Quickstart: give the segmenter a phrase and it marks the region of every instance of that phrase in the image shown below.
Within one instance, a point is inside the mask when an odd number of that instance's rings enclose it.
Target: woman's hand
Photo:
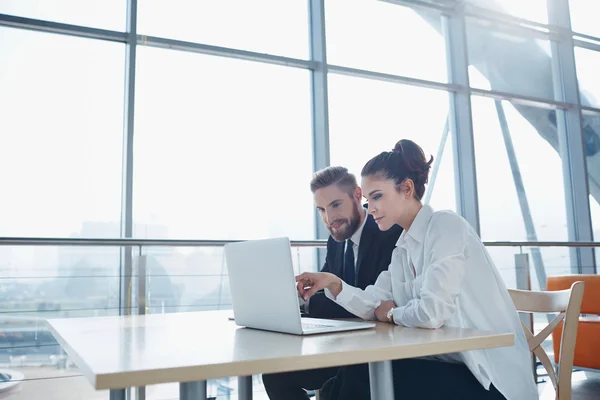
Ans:
[[[395,303],[392,301],[383,301],[380,305],[375,311],[375,315],[378,320],[382,322],[390,322],[387,316],[387,314],[392,308],[396,307]]]
[[[342,280],[334,274],[321,272],[315,273],[310,273],[306,272],[296,276],[297,288],[299,295],[306,301],[318,291],[326,288],[330,290],[333,295],[336,296],[342,291]]]

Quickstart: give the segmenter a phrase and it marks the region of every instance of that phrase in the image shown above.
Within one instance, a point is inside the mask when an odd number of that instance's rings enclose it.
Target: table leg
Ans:
[[[136,400],[146,400],[146,387],[144,386],[142,387],[136,387]]]
[[[253,395],[252,382],[252,376],[247,376],[243,377],[238,377],[238,400],[252,400]]]
[[[382,361],[380,362],[373,362],[369,363],[370,390],[372,399],[394,399],[394,390],[392,368],[392,361]]]
[[[206,381],[198,381],[196,382],[180,382],[180,400],[207,400],[207,386]]]
[[[125,400],[126,398],[126,389],[111,389],[109,393],[109,399],[112,400]]]

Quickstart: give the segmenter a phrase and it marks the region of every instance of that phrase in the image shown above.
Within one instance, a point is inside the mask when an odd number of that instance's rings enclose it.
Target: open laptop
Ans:
[[[374,323],[305,318],[301,318],[292,259],[290,242],[287,237],[230,243],[223,246],[228,270],[233,306],[234,318],[237,325],[258,329],[301,335],[364,329],[376,327]]]

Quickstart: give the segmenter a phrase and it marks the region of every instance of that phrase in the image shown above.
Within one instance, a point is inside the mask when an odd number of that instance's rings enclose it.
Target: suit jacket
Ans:
[[[392,252],[403,229],[396,225],[387,231],[381,231],[371,215],[367,215],[367,220],[362,232],[358,249],[358,257],[356,261],[356,285],[349,283],[364,290],[368,286],[374,284],[380,273],[388,269],[391,259]],[[319,291],[310,298],[308,306],[308,316],[318,318],[355,318],[355,316],[333,301],[326,297],[325,292]],[[330,272],[341,278],[343,277],[343,270],[345,242],[337,242],[330,235],[327,245],[326,261],[320,272]]]

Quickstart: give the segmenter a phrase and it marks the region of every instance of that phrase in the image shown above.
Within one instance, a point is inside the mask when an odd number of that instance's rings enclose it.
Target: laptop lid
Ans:
[[[302,328],[298,299],[289,238],[274,238],[231,243],[224,246],[225,255],[229,278],[235,321],[237,325],[280,332],[301,334]]]

